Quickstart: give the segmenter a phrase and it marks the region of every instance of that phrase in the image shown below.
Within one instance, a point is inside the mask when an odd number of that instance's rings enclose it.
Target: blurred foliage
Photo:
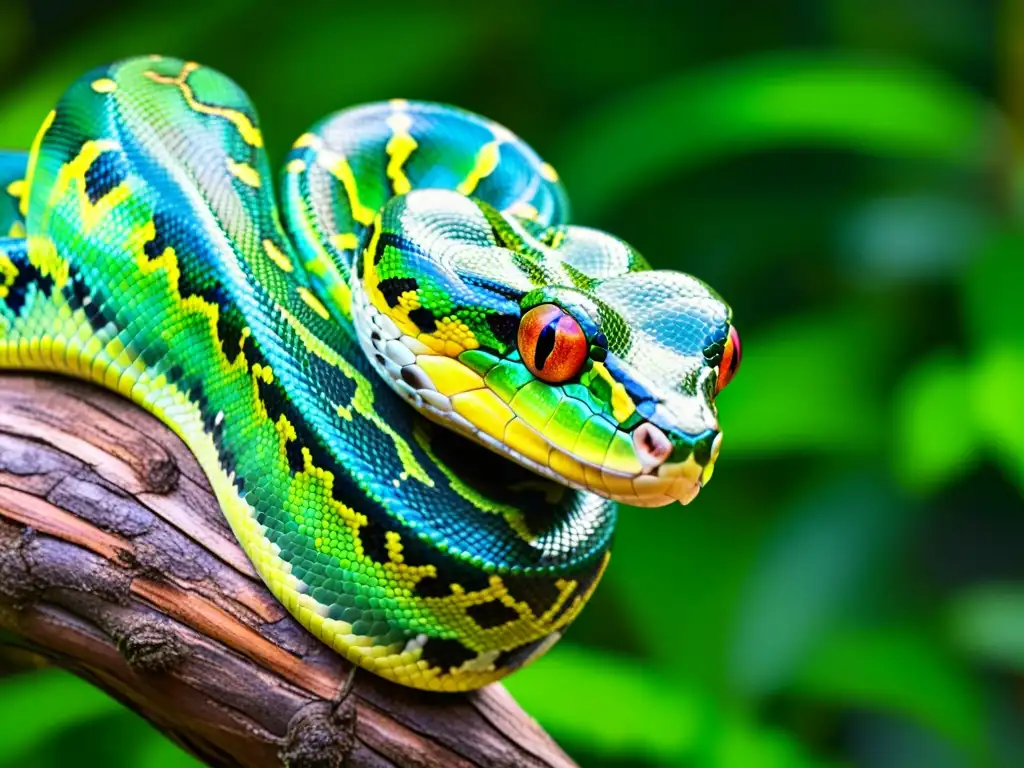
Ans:
[[[723,14],[716,4],[646,0],[526,0],[514,3],[293,3],[191,0],[161,6],[119,1],[7,0],[0,4],[0,145],[27,146],[40,121],[68,82],[88,67],[125,55],[158,52],[200,60],[234,76],[259,107],[273,161],[316,119],[348,104],[397,96],[436,99],[478,110],[519,132],[563,173],[580,222],[607,229],[634,243],[657,267],[683,269],[708,281],[733,304],[746,351],[742,372],[719,401],[726,441],[715,480],[689,509],[625,510],[606,582],[559,647],[507,683],[514,696],[585,766],[793,767],[800,766],[1024,766],[1024,514],[1024,246],[1015,217],[1021,207],[1011,134],[1024,114],[1024,11],[1019,0],[772,0]],[[47,670],[0,679],[0,766],[57,765],[69,754],[113,766],[187,765],[190,759],[120,706],[75,678]]]

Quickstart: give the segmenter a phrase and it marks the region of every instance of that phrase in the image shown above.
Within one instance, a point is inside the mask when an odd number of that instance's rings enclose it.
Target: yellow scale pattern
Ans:
[[[265,535],[265,528],[256,522],[254,509],[238,495],[232,477],[223,472],[215,443],[205,429],[199,407],[161,375],[154,378],[139,359],[133,359],[110,327],[108,332],[93,330],[83,309],[72,310],[58,291],[51,300],[37,302],[11,325],[4,319],[0,348],[0,367],[57,371],[100,384],[126,396],[164,421],[183,439],[205,470],[235,535],[274,594],[310,631],[338,652],[376,673],[419,687],[442,690],[462,690],[480,686],[501,676],[500,670],[467,668],[460,676],[447,676],[421,659],[420,647],[374,646],[370,637],[354,634],[350,623],[324,616],[326,608],[309,595]],[[354,542],[356,554],[362,554],[358,531],[367,518],[333,498],[333,475],[313,465],[308,449],[303,449],[305,469],[293,475],[290,512],[303,524],[311,509],[317,511],[318,549],[334,552],[344,537]],[[172,248],[151,261],[142,249],[156,234],[150,220],[124,242],[133,255],[139,279],[163,280],[170,300],[176,302],[187,327],[199,323],[211,348],[217,347],[218,308],[195,296],[184,298],[177,294],[177,259]],[[62,168],[50,203],[54,207],[70,200],[78,206],[87,227],[101,226],[112,210],[126,199],[128,189],[117,187],[93,205],[85,194],[84,174],[100,152],[117,147],[100,141],[86,144],[78,156]],[[427,599],[428,620],[458,623],[469,635],[480,639],[481,631],[465,618],[464,608],[494,599],[510,600],[500,577],[494,577],[486,590],[468,593],[454,585],[452,597]],[[285,418],[272,425],[259,395],[257,380],[272,381],[273,371],[256,364],[249,368],[243,350],[223,374],[250,377],[254,423],[274,429],[281,447],[279,469],[286,468],[285,445],[296,436]],[[421,578],[435,575],[433,566],[410,567],[403,562],[401,541],[395,532],[388,532],[389,561],[381,567],[407,594]],[[68,277],[68,265],[44,240],[35,240],[32,252],[33,264],[62,283]],[[511,637],[527,637],[547,620],[530,615],[528,606],[519,606],[522,629]],[[354,405],[377,420],[367,382],[354,399]],[[402,452],[410,473],[430,482],[407,449]],[[315,345],[307,334],[311,346],[343,370],[348,364]],[[559,626],[570,621],[573,609],[564,613]],[[15,269],[8,259],[6,275]],[[357,567],[343,561],[342,567]]]
[[[493,649],[465,662],[455,675],[429,665],[422,657],[422,642],[377,646],[369,635],[356,633],[350,623],[327,616],[327,607],[311,596],[256,519],[254,508],[238,495],[232,475],[224,473],[215,441],[204,425],[208,417],[186,392],[147,368],[136,352],[124,346],[113,324],[96,331],[83,309],[73,309],[59,292],[69,279],[70,267],[47,237],[34,235],[28,240],[31,264],[55,284],[53,296],[29,305],[12,324],[0,316],[0,366],[63,372],[116,390],[159,417],[184,440],[207,474],[234,533],[277,599],[324,643],[370,670],[408,685],[435,690],[467,690],[497,679],[507,672],[492,665],[499,654],[545,635],[553,643],[579,612],[600,580],[600,571],[583,592],[575,579],[556,580],[557,599],[538,615],[528,602],[515,599],[499,575],[491,575],[485,588],[470,591],[453,582],[448,595],[417,599],[424,626],[443,626],[468,647]],[[275,381],[272,368],[247,361],[245,328],[235,360],[223,360],[211,375],[240,382],[252,395],[239,405],[240,417],[279,446],[267,469],[290,478],[286,510],[297,524],[313,530],[316,550],[340,557],[340,566],[387,582],[386,596],[410,599],[419,580],[437,576],[434,565],[407,565],[400,534],[386,531],[386,562],[374,562],[363,549],[360,532],[369,523],[365,514],[335,499],[333,473],[316,466],[310,451],[301,446],[302,469],[293,471],[289,457],[299,434],[285,416],[272,421],[261,398],[261,385]],[[399,319],[434,355],[420,355],[417,360],[443,393],[450,394],[455,411],[486,425],[484,430],[540,461],[542,448],[535,430],[466,367],[451,368],[452,357],[480,346],[467,325],[454,317],[441,318],[432,334],[421,333],[407,314],[420,306],[415,290],[399,297]],[[222,347],[218,334],[219,308],[200,297],[180,295],[178,254],[170,247],[153,259],[144,248],[157,237],[153,220],[117,237],[131,257],[135,272],[123,279],[144,282],[165,298],[163,306],[180,320],[162,335],[171,347],[178,336],[201,342],[203,354],[216,358]],[[356,384],[351,402],[332,404],[340,419],[360,417],[391,438],[402,468],[393,483],[413,480],[432,487],[433,481],[409,446],[376,412],[371,383],[283,306],[272,307],[292,329],[308,350]],[[60,169],[44,209],[49,216],[64,206],[72,206],[86,236],[116,219],[111,214],[133,196],[129,182],[121,182],[93,204],[86,192],[86,173],[101,154],[120,149],[115,141],[86,141],[75,156]],[[144,71],[152,82],[177,88],[190,110],[229,121],[249,147],[263,147],[261,132],[244,112],[199,102],[188,79],[200,68],[190,61],[173,77]],[[308,134],[295,145],[315,148],[314,160],[337,180],[347,196],[354,220],[364,226],[378,215],[361,202],[357,181],[346,158],[319,145],[319,138]],[[399,194],[412,188],[403,166],[417,147],[403,101],[393,101],[386,173]],[[457,478],[430,450],[428,434],[416,432],[414,441],[441,471],[453,491],[484,512],[501,515],[524,541],[534,539],[519,510],[490,502]],[[501,144],[514,138],[496,130],[494,140],[484,145],[459,189],[469,195],[498,166]],[[8,188],[26,214],[40,144],[56,115],[51,112],[34,142],[26,179]],[[517,619],[484,629],[466,611],[493,602],[513,611]],[[250,162],[228,158],[223,171],[248,188],[259,189],[262,178]],[[289,274],[297,267],[271,239],[264,239],[256,249],[276,268]],[[295,296],[326,322],[332,312],[309,289],[299,286]],[[14,263],[0,250],[0,299],[18,276]],[[307,266],[314,275],[335,267],[321,245]],[[348,316],[351,298],[343,282],[328,301]],[[114,94],[119,86],[112,78],[100,78],[89,84],[96,94]],[[330,244],[342,250],[358,247],[355,233],[337,233]],[[373,304],[384,304],[371,267],[367,284]],[[292,160],[286,171],[299,175],[309,169],[305,160]],[[537,216],[535,208],[517,202],[517,214]],[[547,164],[539,172],[551,182],[558,176]],[[609,556],[605,553],[599,569],[602,573]]]

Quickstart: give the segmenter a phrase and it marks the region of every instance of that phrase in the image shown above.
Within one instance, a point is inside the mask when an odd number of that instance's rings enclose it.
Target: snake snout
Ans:
[[[654,425],[641,425],[661,436],[652,439],[645,435],[643,442],[655,445],[661,454],[665,453],[665,442],[671,447],[661,461],[650,469],[645,465],[645,473],[671,483],[672,495],[681,500],[689,500],[702,487],[710,481],[721,446],[722,434],[716,425],[696,434],[692,434],[677,430],[665,431]]]
[[[657,506],[674,501],[687,504],[710,479],[721,447],[721,433],[717,425],[697,431],[662,426],[650,421],[637,425],[632,434],[634,449],[644,471],[633,482],[637,497],[628,501],[636,506]]]
[[[672,459],[662,470],[661,474],[672,474],[674,467],[679,474],[696,475],[701,488],[710,481],[721,448],[722,434],[717,427],[693,436],[680,435],[674,440],[675,448]]]
[[[641,406],[639,410],[646,418],[645,422],[637,426],[633,433],[634,448],[646,474],[661,467],[663,472],[673,465],[688,465],[702,468],[715,462],[720,444],[720,429],[714,413],[705,408],[693,409],[684,401],[680,403],[661,403],[651,407]]]

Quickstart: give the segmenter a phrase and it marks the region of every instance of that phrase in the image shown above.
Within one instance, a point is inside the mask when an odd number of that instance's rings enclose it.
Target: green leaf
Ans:
[[[679,762],[683,767],[696,766],[711,768],[800,768],[833,765],[810,755],[790,734],[758,724],[750,716],[738,716],[720,723],[717,729],[706,738],[696,754]]]
[[[990,342],[974,357],[965,361],[947,352],[936,353],[917,365],[905,376],[896,393],[895,402],[894,464],[897,474],[907,487],[921,491],[932,491],[967,475],[985,455],[993,456],[1024,489],[1024,397],[1024,348],[1014,344]]]
[[[841,227],[840,253],[844,277],[857,285],[876,290],[890,290],[899,284],[911,286],[954,279],[964,272],[982,237],[986,236],[987,215],[980,201],[965,199],[952,195],[920,193],[876,197],[852,206]]]
[[[904,377],[895,393],[894,404],[895,423],[893,460],[896,474],[907,487],[919,491],[930,491],[963,477],[976,465],[983,450],[982,437],[970,406],[973,393],[972,377],[965,361],[948,352],[940,352],[917,364]]]
[[[147,729],[148,733],[135,747],[131,761],[131,765],[141,768],[200,768],[201,762],[156,730]]]
[[[884,447],[888,426],[885,422],[880,374],[891,351],[893,335],[882,315],[844,310],[803,315],[783,321],[766,332],[744,335],[742,370],[719,399],[723,437],[723,455],[776,455],[783,451],[825,452],[843,454],[876,454]]]
[[[1007,667],[1019,671],[1024,671],[1024,584],[1006,584],[977,587],[963,592],[953,600],[950,611],[950,633],[956,645],[967,653],[983,661]]]
[[[1024,490],[1024,380],[1024,345],[989,345],[977,358],[972,369],[973,390],[970,404],[979,429],[983,432],[995,456],[1017,481],[1019,486]]]
[[[63,670],[51,669],[5,677],[0,682],[0,710],[3,714],[4,727],[0,729],[0,768],[28,765],[64,765],[69,749],[74,749],[82,764],[163,768],[190,768],[200,765],[195,759],[156,730],[146,721],[97,688]]]
[[[123,711],[121,705],[98,689],[72,675],[56,669],[48,669],[4,678],[0,687],[0,710],[3,714],[3,726],[0,730],[0,755],[12,765],[19,763],[19,757],[26,756],[67,728],[102,719]]]
[[[66,89],[89,68],[130,56],[152,53],[186,57],[201,47],[203,42],[214,37],[219,26],[238,12],[241,6],[240,0],[180,0],[175,14],[163,14],[156,23],[151,11],[144,8],[118,11],[118,21],[98,26],[87,35],[80,35],[70,44],[51,57],[37,70],[20,74],[16,86],[6,91],[0,99],[0,147],[27,149],[46,116]]]
[[[937,73],[908,64],[871,61],[834,55],[785,53],[762,56],[676,76],[628,93],[573,124],[553,156],[573,193],[574,207],[586,218],[597,217],[642,188],[657,184],[691,167],[748,151],[797,144],[838,147],[887,158],[923,159],[965,167],[980,167],[996,118],[995,110],[965,89]]]
[[[693,683],[720,685],[724,674],[738,596],[746,584],[747,573],[770,520],[771,493],[744,479],[742,469],[727,461],[690,509],[674,505],[658,508],[621,510],[611,561],[597,596],[608,593],[619,607],[615,613],[594,617],[589,607],[577,622],[614,624],[612,630],[635,647],[641,647],[663,673]]]
[[[879,479],[874,475],[856,476],[811,491],[794,509],[764,545],[760,561],[747,575],[748,589],[740,604],[732,651],[731,678],[737,689],[748,697],[762,697],[784,687],[803,659],[830,630],[841,622],[867,592],[871,580],[891,548],[904,522],[893,499],[881,490]]]
[[[481,20],[464,10],[437,8],[409,8],[398,14],[388,7],[326,7],[318,11],[318,22],[312,25],[304,14],[286,14],[276,21],[272,35],[246,14],[240,0],[187,1],[172,14],[162,14],[156,24],[151,11],[122,11],[117,24],[104,26],[100,32],[81,38],[34,73],[21,75],[18,86],[0,98],[0,147],[28,147],[43,119],[66,88],[89,67],[140,53],[157,52],[180,57],[195,56],[205,65],[216,66],[241,84],[257,108],[270,151],[278,155],[315,122],[346,106],[397,96],[416,97],[468,69],[468,62],[487,41],[477,34]],[[349,29],[344,45],[346,62],[376,62],[383,44],[388,50],[388,66],[371,65],[350,76],[339,63],[338,28]],[[249,32],[260,35],[259,57],[248,56],[250,45],[245,39],[244,23],[254,26]],[[231,26],[235,33],[214,43],[219,29]],[[325,77],[310,77],[310,73],[338,73],[325,88]],[[302,39],[301,56],[295,53],[295,40]],[[386,42],[374,32],[387,28]]]
[[[1019,296],[1024,282],[1024,237],[1015,233],[993,233],[989,241],[973,259],[967,277],[962,286],[967,331],[975,348],[980,349],[990,345],[1012,345],[1024,349],[1024,304]]]
[[[285,14],[277,21],[272,35],[259,30],[261,56],[245,60],[240,82],[258,108],[271,155],[280,156],[291,143],[314,123],[343,108],[370,101],[392,98],[432,98],[450,81],[468,72],[488,40],[478,32],[488,22],[479,9],[437,6],[407,7],[397,14],[392,6],[369,4],[359,7],[337,4],[319,8],[314,25],[305,13]],[[227,73],[239,64],[227,57],[217,63]],[[339,29],[346,29],[343,58],[339,59]],[[301,55],[294,53],[296,39],[302,39]],[[386,51],[387,64],[380,63],[381,51]],[[358,72],[345,66],[345,62],[358,67]]]
[[[793,689],[803,696],[860,710],[864,709],[903,717],[931,730],[977,759],[983,759],[989,751],[985,706],[978,686],[966,668],[962,666],[936,642],[934,637],[920,630],[861,628],[833,632],[810,653],[794,681]]]
[[[524,709],[539,720],[542,726],[567,747],[637,761],[651,761],[671,765],[698,765],[710,768],[794,768],[816,765],[796,739],[756,723],[742,713],[731,711],[728,706],[630,659],[562,643],[526,669],[507,679],[506,686]]]
[[[564,739],[605,753],[659,760],[671,760],[693,749],[709,705],[683,686],[672,683],[634,660],[563,643],[557,646],[531,666],[507,679],[506,686],[521,705],[558,739]]]
[[[0,6],[0,74],[4,74],[9,66],[15,61],[25,46],[28,37],[27,33],[29,26],[27,9],[22,2],[8,2]]]

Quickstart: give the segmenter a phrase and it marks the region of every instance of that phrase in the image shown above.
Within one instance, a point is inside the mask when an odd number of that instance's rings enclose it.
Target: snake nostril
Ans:
[[[633,442],[636,454],[645,472],[655,469],[663,463],[671,455],[673,448],[672,443],[662,430],[650,423],[642,423],[633,431]]]

